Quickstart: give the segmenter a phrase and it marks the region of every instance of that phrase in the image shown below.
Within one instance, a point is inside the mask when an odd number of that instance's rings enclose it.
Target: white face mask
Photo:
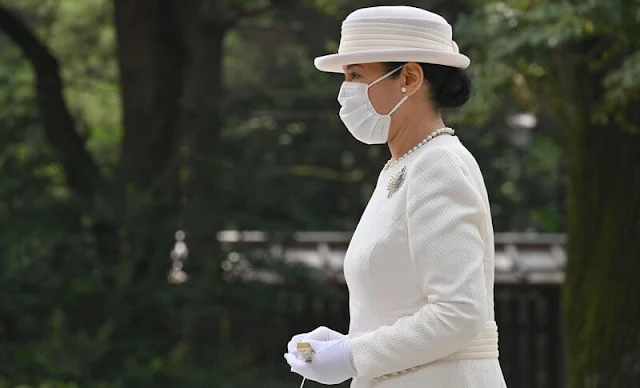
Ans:
[[[358,140],[366,144],[383,144],[387,142],[389,134],[391,119],[391,114],[395,112],[406,100],[408,96],[403,97],[388,114],[382,115],[377,112],[370,101],[368,94],[368,89],[372,86],[388,77],[402,68],[402,65],[377,79],[370,84],[343,81],[338,97],[338,101],[341,106],[339,114],[342,121],[353,136]]]

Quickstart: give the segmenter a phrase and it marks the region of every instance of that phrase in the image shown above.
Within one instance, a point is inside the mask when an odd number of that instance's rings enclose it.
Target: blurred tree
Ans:
[[[258,379],[244,368],[256,352],[229,342],[229,308],[235,288],[230,284],[222,285],[214,236],[226,215],[224,206],[235,193],[218,182],[233,182],[233,166],[219,175],[218,168],[237,155],[224,153],[219,142],[223,122],[219,113],[224,109],[222,77],[223,39],[239,20],[263,15],[266,22],[277,16],[277,7],[287,7],[288,3],[195,1],[178,8],[178,2],[114,2],[114,20],[110,1],[26,1],[0,6],[0,29],[17,44],[3,56],[3,78],[12,80],[3,99],[7,106],[23,109],[34,97],[40,109],[8,114],[2,129],[8,140],[3,167],[17,185],[4,185],[3,197],[9,199],[2,226],[15,232],[2,235],[10,249],[2,258],[8,269],[3,287],[17,298],[2,305],[2,332],[10,342],[3,348],[3,358],[22,361],[3,364],[10,382],[37,383],[43,375],[88,386],[108,381],[118,385],[165,384],[188,377],[194,386],[231,384],[232,378],[245,385]],[[181,289],[168,289],[164,276],[168,262],[161,260],[169,252],[169,238],[178,225],[188,229],[196,276]],[[110,104],[108,98],[119,91],[112,65],[118,63],[123,116],[122,147],[118,153],[119,106]],[[236,208],[244,215],[252,212],[244,209],[252,198],[264,198],[251,185],[244,189],[254,194]],[[51,221],[64,220],[52,235],[52,225],[40,224],[51,211]],[[14,48],[20,48],[34,73],[21,61]],[[266,291],[262,289],[247,296],[244,305]],[[275,191],[265,199],[271,205],[279,194]],[[34,341],[31,352],[21,341],[27,339]],[[106,118],[96,113],[102,109],[114,115]],[[24,178],[42,169],[35,181]],[[217,370],[205,372],[212,360]],[[39,128],[46,134],[46,142],[39,138]],[[118,46],[118,62],[112,55]]]
[[[569,353],[569,387],[636,387],[640,378],[640,305],[631,302],[640,292],[639,266],[640,262],[640,69],[640,4],[637,0],[614,1],[514,1],[479,1],[475,12],[459,21],[460,34],[476,44],[472,56],[478,59],[474,68],[498,90],[510,91],[518,97],[519,106],[538,112],[554,111],[562,130],[568,178],[568,264],[564,289],[564,314],[566,346]]]

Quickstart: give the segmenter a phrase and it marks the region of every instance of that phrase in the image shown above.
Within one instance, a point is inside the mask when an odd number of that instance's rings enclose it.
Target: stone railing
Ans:
[[[322,272],[335,281],[343,283],[342,268],[344,256],[352,233],[343,232],[298,232],[287,235],[272,235],[258,231],[238,231],[229,230],[220,232],[217,236],[227,255],[222,264],[224,270],[244,279],[278,283],[282,280],[277,274],[269,271],[255,269],[247,258],[247,253],[260,251],[274,258],[279,258],[288,263],[303,265]],[[495,233],[495,276],[496,284],[535,284],[560,285],[564,279],[564,268],[566,260],[565,249],[565,236],[560,234],[510,233]]]

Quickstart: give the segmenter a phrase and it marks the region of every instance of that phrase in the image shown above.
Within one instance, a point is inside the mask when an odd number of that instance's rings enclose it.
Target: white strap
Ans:
[[[367,88],[369,88],[379,82],[387,78],[399,70],[404,66],[402,65],[398,67],[379,78],[367,86]]]
[[[379,82],[387,78],[396,72],[400,70],[403,66],[404,65],[401,65],[374,81],[370,84],[367,87],[367,89]],[[393,113],[407,100],[408,96],[404,96],[392,109],[387,115],[388,116],[389,116]]]
[[[408,99],[408,96],[404,96],[394,107],[388,114],[389,116],[395,112],[402,104],[403,103]]]

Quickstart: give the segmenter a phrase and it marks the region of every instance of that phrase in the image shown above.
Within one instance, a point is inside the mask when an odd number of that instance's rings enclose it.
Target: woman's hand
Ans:
[[[324,326],[320,326],[312,331],[311,332],[298,334],[292,337],[290,341],[288,342],[287,347],[289,353],[295,353],[297,343],[308,340],[329,341],[343,339],[347,338],[347,336],[334,330],[328,328]]]
[[[350,342],[349,338],[343,338],[336,340],[321,341],[308,339],[304,340],[310,345],[314,352],[312,360],[309,363],[297,357],[295,352],[288,352],[284,356],[290,366],[292,371],[310,380],[329,385],[338,384],[356,376],[357,373],[354,366],[352,358]]]

